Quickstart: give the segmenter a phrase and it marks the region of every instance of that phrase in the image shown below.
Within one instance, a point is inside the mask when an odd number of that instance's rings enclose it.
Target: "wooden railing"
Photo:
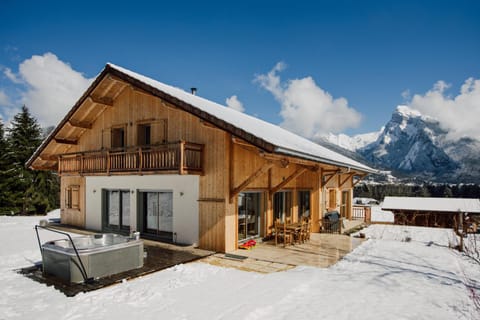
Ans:
[[[181,141],[177,143],[172,143],[155,146],[140,147],[117,150],[104,150],[65,154],[59,157],[58,169],[59,173],[102,173],[156,171],[178,171],[179,174],[191,173],[196,174],[201,174],[203,170],[203,145]]]
[[[371,208],[370,206],[360,205],[354,205],[352,208],[352,215],[351,220],[361,220],[365,222],[370,223],[371,221]]]

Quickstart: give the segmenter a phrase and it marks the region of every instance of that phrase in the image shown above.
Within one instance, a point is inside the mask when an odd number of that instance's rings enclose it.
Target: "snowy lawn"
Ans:
[[[289,271],[265,275],[218,267],[198,262],[178,266],[121,284],[69,298],[52,288],[35,282],[12,271],[41,259],[33,228],[40,217],[0,217],[0,319],[225,319],[480,319],[480,315],[475,307],[474,298],[480,295],[480,266],[472,263],[446,246],[454,240],[448,230],[439,230],[381,225],[374,225],[363,231],[371,238],[335,265],[327,269],[308,267],[298,267]]]

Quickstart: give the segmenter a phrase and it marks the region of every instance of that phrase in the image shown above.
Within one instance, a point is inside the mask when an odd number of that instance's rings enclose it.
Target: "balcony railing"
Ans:
[[[59,173],[87,173],[91,174],[100,173],[135,172],[170,171],[178,171],[179,174],[201,174],[203,171],[203,145],[181,141],[177,143],[172,143],[154,146],[139,147],[116,150],[104,150],[64,154],[59,157],[58,169]]]
[[[352,208],[352,213],[351,220],[361,220],[367,223],[371,223],[371,207],[367,205],[354,205]]]

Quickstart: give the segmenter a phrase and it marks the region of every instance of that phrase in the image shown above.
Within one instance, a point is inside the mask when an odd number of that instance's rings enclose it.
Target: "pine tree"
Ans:
[[[55,200],[59,196],[55,196],[58,191],[58,180],[51,172],[41,171],[33,171],[25,167],[25,164],[40,144],[42,139],[42,132],[40,127],[36,120],[30,113],[27,107],[23,106],[21,111],[14,117],[11,123],[11,127],[8,131],[6,153],[6,157],[8,162],[7,166],[5,183],[7,184],[5,191],[6,206],[11,208],[16,212],[24,214],[34,211],[40,213],[44,213],[46,209],[51,209],[56,206]]]
[[[7,207],[6,209],[7,204],[6,195],[6,180],[7,164],[8,162],[6,158],[7,144],[5,137],[4,125],[2,120],[0,117],[0,214],[3,213],[8,212]]]

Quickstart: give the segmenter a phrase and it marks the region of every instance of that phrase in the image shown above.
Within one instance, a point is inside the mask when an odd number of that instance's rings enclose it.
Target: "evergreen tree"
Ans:
[[[5,183],[7,184],[5,194],[6,201],[5,206],[23,214],[33,211],[40,213],[44,213],[47,209],[51,209],[57,206],[56,202],[58,190],[58,180],[51,172],[43,171],[33,171],[25,167],[25,164],[41,143],[42,137],[42,131],[36,120],[30,113],[27,107],[23,106],[21,111],[14,117],[11,123],[11,127],[8,131],[6,153],[6,157],[8,162]]]
[[[7,164],[8,162],[6,157],[7,147],[7,143],[5,139],[5,135],[4,126],[2,119],[0,117],[0,213],[4,212],[2,211],[9,212],[6,208],[7,204],[6,195],[6,180]]]

